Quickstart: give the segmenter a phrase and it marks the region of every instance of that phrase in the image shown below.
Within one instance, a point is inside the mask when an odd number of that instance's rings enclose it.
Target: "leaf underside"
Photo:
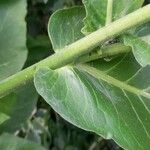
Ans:
[[[85,7],[86,11],[86,16],[84,20],[84,26],[82,30],[82,31],[84,34],[88,34],[104,26],[105,26],[106,21],[107,5],[108,0],[83,0],[83,3]],[[128,14],[141,7],[144,1],[145,0],[113,0],[113,6],[112,21],[114,21]]]
[[[64,118],[68,121],[77,126],[81,128],[86,130],[95,132],[100,135],[106,138],[111,138],[113,139],[122,146],[127,149],[145,149],[149,147],[150,133],[149,125],[150,119],[150,93],[148,92],[149,88],[150,80],[147,81],[147,85],[145,85],[145,82],[141,80],[140,83],[137,83],[138,80],[145,75],[146,78],[145,73],[150,72],[150,67],[141,68],[137,71],[136,75],[131,76],[129,80],[124,81],[115,80],[110,74],[116,73],[118,69],[119,65],[123,65],[128,57],[122,61],[122,63],[118,65],[116,64],[107,70],[106,70],[108,77],[105,72],[98,70],[94,68],[95,72],[93,77],[93,70],[88,66],[89,70],[87,71],[84,67],[84,65],[79,67],[65,67],[54,71],[46,68],[39,70],[35,77],[35,85],[40,95],[45,99],[47,103],[51,105],[53,109],[57,112]],[[122,88],[118,87],[118,82],[126,85]],[[133,94],[132,88],[135,88]],[[124,78],[120,74],[120,78]],[[95,74],[98,72],[97,76]],[[103,75],[105,78],[103,79]]]

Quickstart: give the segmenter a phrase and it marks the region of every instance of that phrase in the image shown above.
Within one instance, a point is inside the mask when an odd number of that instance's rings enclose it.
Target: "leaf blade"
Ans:
[[[26,1],[16,0],[12,2],[8,1],[9,2],[0,2],[0,20],[1,24],[0,29],[0,36],[1,34],[0,41],[0,73],[0,80],[4,79],[13,74],[21,70],[25,62],[27,57],[26,40],[26,26],[25,22],[26,8]]]
[[[85,25],[82,30],[82,32],[86,35],[104,26],[105,26],[106,19],[106,15],[107,5],[108,0],[83,0],[83,3],[85,7],[86,11],[86,16],[84,20],[84,25]],[[114,21],[132,12],[141,7],[144,1],[142,0],[114,0],[113,2],[113,6],[112,21]]]
[[[101,75],[97,74],[96,75],[91,72],[88,74],[85,72],[83,67],[77,67],[73,68],[69,67],[65,67],[55,71],[48,69],[39,70],[35,76],[35,85],[38,92],[54,110],[60,114],[64,118],[68,121],[77,126],[85,130],[92,131],[106,138],[112,138],[123,147],[127,149],[139,149],[139,145],[141,149],[146,148],[149,144],[148,140],[145,139],[150,138],[150,134],[149,123],[150,119],[149,115],[150,111],[150,94],[146,91],[147,95],[143,97],[143,90],[136,90],[136,92],[131,91],[125,88],[118,85],[118,82],[114,84],[114,80],[110,85],[110,79],[112,82],[112,77],[108,78],[106,74]],[[130,83],[122,83],[122,85],[128,84]],[[140,132],[143,135],[138,136]],[[147,69],[150,70],[149,66]],[[131,85],[126,85],[129,87]],[[136,124],[133,123],[136,122]]]
[[[83,25],[82,20],[84,18],[85,14],[84,8],[77,6],[78,7],[74,7],[67,9],[63,9],[55,12],[51,17],[49,21],[48,28],[48,33],[52,43],[54,51],[57,52],[61,49],[70,44],[83,37],[82,33],[78,30],[81,29]]]

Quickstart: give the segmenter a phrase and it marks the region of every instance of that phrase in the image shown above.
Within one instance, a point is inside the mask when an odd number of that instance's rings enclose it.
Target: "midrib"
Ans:
[[[101,71],[87,65],[78,65],[78,67],[79,67],[83,70],[90,74],[94,77],[98,79],[100,79],[119,88],[127,91],[134,94],[142,96],[146,98],[150,99],[150,93],[148,93],[142,90],[127,84],[124,82],[122,82],[108,75]]]

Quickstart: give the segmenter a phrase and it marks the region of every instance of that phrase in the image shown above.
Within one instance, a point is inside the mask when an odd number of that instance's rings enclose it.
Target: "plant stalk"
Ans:
[[[88,62],[102,58],[112,57],[118,55],[126,53],[131,52],[132,48],[130,46],[126,46],[120,43],[115,43],[117,44],[114,44],[102,47],[103,48],[98,48],[90,53],[79,57],[76,61],[75,59],[75,63],[84,63]]]
[[[5,96],[13,91],[17,88],[21,86],[25,85],[30,81],[32,81],[35,73],[38,68],[43,67],[48,67],[52,69],[56,69],[66,65],[72,62],[82,55],[88,53],[99,45],[100,43],[105,41],[118,35],[131,28],[144,23],[150,21],[150,4],[146,6],[142,8],[141,8],[134,12],[100,29],[77,41],[69,45],[63,49],[62,50],[62,51],[51,56],[17,73],[0,82],[0,98],[4,96]],[[122,50],[119,50],[119,48],[117,53],[118,53]]]
[[[112,21],[113,7],[113,0],[108,0],[107,5],[107,10],[106,23],[105,24],[107,25],[111,23]]]

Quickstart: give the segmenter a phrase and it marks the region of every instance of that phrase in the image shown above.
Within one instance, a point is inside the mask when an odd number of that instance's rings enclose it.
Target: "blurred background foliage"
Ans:
[[[15,133],[19,136],[43,145],[46,149],[55,150],[122,150],[119,146],[111,140],[106,140],[93,133],[87,132],[77,128],[70,124],[64,120],[47,105],[41,97],[39,97],[37,107],[32,114],[31,118],[28,121],[24,127]],[[59,9],[68,7],[76,5],[82,5],[81,0],[28,0],[28,13],[26,18],[27,26],[27,46],[29,50],[28,57],[26,62],[25,67],[29,66],[37,62],[54,53],[47,33],[47,25],[49,18],[53,12]],[[150,0],[145,0],[145,4],[150,3]]]

